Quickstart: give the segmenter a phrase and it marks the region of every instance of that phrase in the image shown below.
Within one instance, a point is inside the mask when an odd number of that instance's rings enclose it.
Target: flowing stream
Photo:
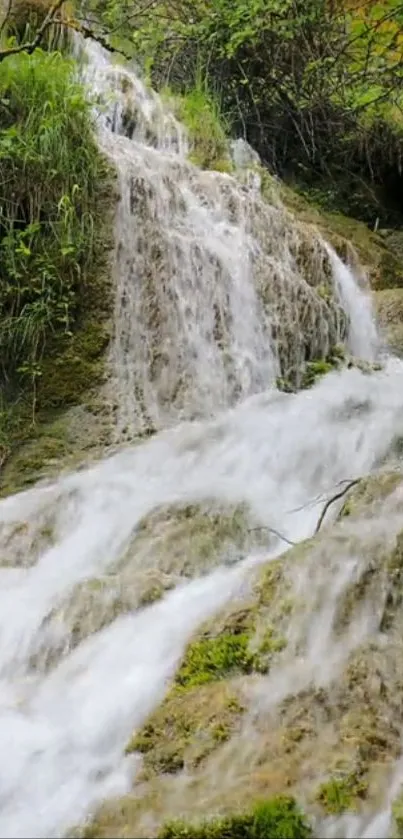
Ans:
[[[321,508],[308,502],[333,491],[338,482],[366,474],[387,456],[396,437],[403,434],[403,363],[386,357],[382,369],[367,376],[356,368],[330,373],[311,389],[290,395],[274,387],[283,363],[299,359],[308,340],[328,346],[345,336],[352,353],[370,361],[376,359],[379,343],[367,292],[319,235],[295,223],[280,204],[264,205],[255,182],[197,169],[187,161],[187,133],[156,95],[148,92],[132,71],[112,64],[98,46],[89,45],[85,73],[92,90],[104,104],[99,119],[100,144],[116,165],[120,190],[114,261],[116,291],[115,334],[110,357],[110,382],[107,396],[116,407],[116,440],[123,442],[148,427],[158,431],[151,440],[122,448],[118,453],[87,469],[0,501],[0,738],[3,758],[0,765],[0,837],[60,837],[104,799],[129,790],[137,762],[122,755],[129,736],[164,696],[188,640],[199,624],[240,591],[257,563],[288,548],[282,539],[268,533],[266,547],[239,556],[177,586],[156,603],[119,615],[98,631],[74,644],[71,625],[53,617],[81,583],[104,575],[122,559],[140,521],[163,505],[193,503],[211,499],[225,505],[248,504],[257,521],[296,542],[313,534]],[[324,266],[336,300],[332,310],[298,268],[298,246],[310,241],[309,271],[319,276]],[[322,642],[311,647],[311,679],[329,656],[324,611]],[[265,306],[258,288],[267,274],[272,295]],[[362,836],[363,825],[349,820],[344,836]],[[388,813],[372,824],[373,836],[383,836]],[[294,682],[287,670],[281,684],[282,696],[293,690]],[[151,554],[158,571],[158,550],[150,533]],[[336,599],[339,588],[331,577],[325,583]]]

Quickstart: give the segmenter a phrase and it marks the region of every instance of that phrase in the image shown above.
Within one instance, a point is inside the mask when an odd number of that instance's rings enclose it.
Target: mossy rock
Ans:
[[[339,518],[345,518],[352,515],[356,516],[361,513],[365,514],[369,514],[373,505],[378,505],[387,499],[403,482],[403,474],[399,471],[382,471],[364,478],[354,487],[349,491],[341,509],[339,514]]]
[[[264,528],[258,528],[258,524],[247,505],[227,506],[208,498],[203,502],[192,504],[173,504],[160,507],[143,518],[140,522],[127,549],[123,563],[134,553],[142,554],[142,565],[158,566],[159,570],[167,574],[179,574],[185,577],[192,577],[195,572],[205,572],[223,562],[230,564],[238,561],[253,549],[267,547],[271,537]]]
[[[52,0],[13,0],[7,17],[6,26],[7,34],[16,36],[19,42],[31,37],[45,20],[46,16],[53,5]],[[73,4],[70,2],[63,3],[56,16],[57,19],[63,21],[68,19],[72,14]]]
[[[1,522],[0,527],[0,536],[2,548],[0,555],[0,567],[26,567],[34,565],[42,553],[54,544],[54,516],[47,510],[38,512],[37,520],[34,525],[30,522]]]
[[[250,532],[249,510],[246,506],[227,508],[211,499],[203,504],[178,504],[159,507],[140,521],[122,555],[104,576],[87,579],[77,584],[68,595],[48,617],[46,623],[48,631],[63,627],[63,633],[56,631],[51,635],[56,639],[53,645],[46,641],[45,647],[36,653],[35,662],[42,670],[52,664],[57,657],[77,646],[84,639],[108,625],[119,616],[150,605],[186,578],[190,579],[215,567],[223,561],[232,562],[241,558],[255,546],[263,544],[264,531]],[[193,669],[204,659],[206,668],[199,676],[199,684],[217,677],[217,668],[235,657],[244,668],[248,661],[255,662],[256,651],[248,651],[249,635],[232,643],[232,625],[226,630],[227,646],[223,642],[205,641],[195,665],[189,662],[188,682],[198,678]],[[265,638],[265,650],[260,657],[261,667],[281,646],[281,638],[274,631],[271,637],[267,631]],[[42,452],[36,440],[33,444],[34,456]],[[61,426],[62,439],[65,443],[66,430]],[[73,446],[75,437],[73,433],[71,440]],[[83,447],[87,437],[83,434]],[[80,448],[81,458],[85,452]]]
[[[300,219],[317,227],[324,237],[334,248],[344,262],[354,262],[354,252],[356,253],[363,268],[368,271],[371,286],[374,290],[398,288],[403,287],[403,258],[402,254],[397,253],[395,248],[390,247],[384,237],[370,230],[365,223],[339,213],[327,211],[317,203],[306,195],[284,184],[279,184],[279,193],[284,205]]]
[[[105,266],[96,278],[91,279],[82,295],[82,314],[73,333],[69,336],[57,336],[49,346],[41,363],[41,375],[37,386],[35,415],[29,394],[19,399],[14,407],[6,405],[5,418],[9,415],[12,419],[8,433],[8,449],[0,476],[0,496],[23,489],[41,478],[56,474],[64,466],[72,468],[85,459],[88,449],[98,453],[110,442],[112,419],[103,400],[101,386],[106,379],[105,354],[110,341],[112,298],[111,281]]]
[[[83,839],[105,839],[112,834],[117,837],[135,836],[162,839],[236,839],[301,839],[309,839],[314,835],[310,821],[295,799],[289,795],[279,795],[272,798],[262,796],[251,805],[243,809],[235,806],[231,809],[221,809],[217,815],[197,819],[179,820],[176,815],[175,820],[165,822],[159,829],[156,824],[141,822],[138,817],[142,810],[142,800],[123,799],[119,813],[113,806],[105,807],[98,819],[91,822],[78,834]],[[183,809],[179,803],[177,811]]]
[[[63,471],[73,469],[102,455],[111,442],[112,420],[109,412],[96,394],[85,404],[72,406],[66,410],[52,410],[40,412],[34,425],[30,424],[27,417],[22,424],[20,443],[16,438],[0,473],[0,498],[29,487],[40,479],[49,479]],[[15,428],[16,434],[20,426],[17,421]]]
[[[360,779],[358,773],[349,773],[338,777],[332,777],[320,785],[317,794],[317,799],[325,811],[329,814],[334,814],[338,815],[346,811],[355,809],[358,798],[364,798],[367,792],[368,786],[367,782]]]
[[[393,289],[385,289],[374,294],[375,307],[378,318],[379,324],[384,334],[384,336],[390,350],[399,357],[403,357],[403,288],[397,288]]]
[[[196,687],[180,694],[172,693],[162,705],[149,719],[139,732],[135,734],[126,747],[126,754],[137,751],[144,755],[144,765],[142,776],[147,777],[154,773],[175,773],[183,769],[191,769],[198,765],[214,750],[230,738],[239,727],[240,721],[244,708],[237,695],[235,688],[225,682],[217,682]]]

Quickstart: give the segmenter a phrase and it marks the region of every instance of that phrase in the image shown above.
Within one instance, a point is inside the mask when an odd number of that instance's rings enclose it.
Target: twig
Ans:
[[[354,486],[358,484],[361,480],[361,478],[358,478],[351,481],[341,490],[329,499],[326,503],[322,511],[320,516],[315,530],[315,534],[317,534],[322,524],[326,514],[331,504],[342,497]]]
[[[312,499],[306,503],[290,510],[289,510],[287,514],[291,514],[297,512],[299,512],[303,510],[325,501],[325,496],[324,498],[325,493],[321,493],[321,494]],[[335,484],[335,487],[338,487],[344,484],[350,484],[352,479],[343,479]]]
[[[260,526],[258,527],[250,528],[247,532],[249,533],[261,530],[264,530],[272,533],[285,542],[291,546],[295,546],[297,544],[290,540],[275,529],[271,527],[267,526]]]

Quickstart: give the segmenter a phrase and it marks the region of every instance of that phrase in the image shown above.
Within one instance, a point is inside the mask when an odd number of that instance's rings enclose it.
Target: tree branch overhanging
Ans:
[[[72,29],[79,33],[85,38],[90,38],[96,41],[105,49],[110,52],[119,54],[130,61],[132,57],[120,48],[111,45],[106,37],[102,34],[97,32],[89,26],[86,22],[73,19],[68,19],[60,21],[58,13],[67,0],[57,0],[50,9],[43,22],[38,29],[34,38],[30,41],[25,42],[12,47],[0,50],[0,63],[11,56],[22,53],[32,54],[41,45],[44,36],[48,28],[55,23],[61,23],[64,27]],[[12,0],[9,0],[6,15],[0,26],[0,34],[5,26],[10,14],[12,4]]]
[[[56,16],[59,11],[66,1],[67,0],[57,0],[51,7],[42,23],[38,29],[35,36],[31,41],[8,48],[0,50],[0,63],[10,56],[24,52],[31,54],[39,47],[47,30],[56,20]],[[1,26],[5,25],[5,21],[3,21]],[[11,9],[11,2],[9,5]]]

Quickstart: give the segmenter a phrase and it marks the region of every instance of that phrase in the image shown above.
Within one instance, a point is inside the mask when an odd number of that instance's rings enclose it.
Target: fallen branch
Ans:
[[[65,25],[81,34],[85,39],[89,38],[99,43],[106,51],[113,53],[117,53],[129,61],[131,61],[133,57],[120,48],[111,45],[105,36],[99,33],[97,33],[86,24],[78,21],[68,20]]]
[[[329,508],[333,503],[341,498],[354,486],[358,484],[361,480],[361,478],[357,478],[352,480],[341,490],[329,499],[326,503],[322,511],[320,516],[315,530],[316,535],[319,531]]]
[[[259,527],[250,528],[247,532],[249,533],[261,530],[267,531],[275,535],[290,546],[294,546],[297,544],[290,540],[274,528],[267,526],[257,526]]]

